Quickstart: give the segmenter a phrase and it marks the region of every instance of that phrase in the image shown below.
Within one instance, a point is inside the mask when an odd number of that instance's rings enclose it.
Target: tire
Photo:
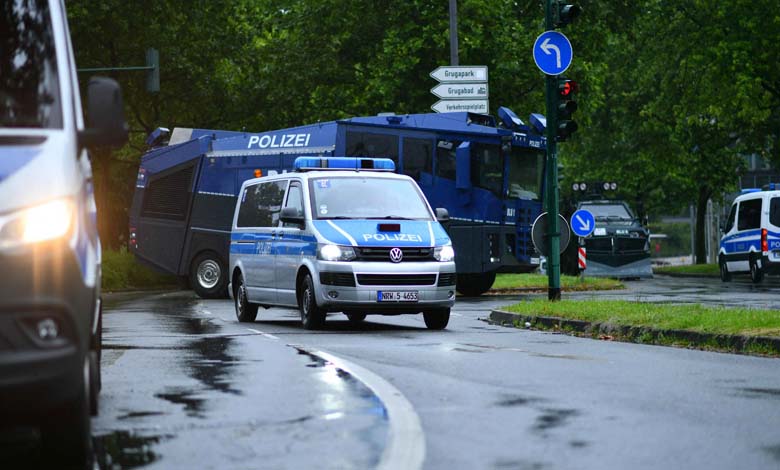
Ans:
[[[323,328],[326,316],[326,312],[317,306],[313,282],[310,274],[306,274],[301,285],[299,297],[299,306],[302,324],[304,328],[310,330]]]
[[[732,280],[732,278],[731,274],[728,270],[728,267],[724,258],[720,257],[719,261],[719,265],[720,277],[723,283],[724,282],[728,282]]]
[[[191,286],[198,296],[202,298],[227,298],[227,275],[225,263],[213,252],[204,252],[195,257],[191,265],[190,273],[189,277]]]
[[[365,313],[345,313],[348,318],[349,322],[354,324],[358,324],[364,321],[367,316]]]
[[[102,388],[101,364],[102,354],[102,304],[101,302],[98,318],[97,329],[96,333],[91,339],[89,355],[90,361],[90,412],[92,416],[97,416],[99,411],[99,394]]]
[[[88,355],[83,360],[82,382],[78,396],[72,401],[44,418],[45,422],[41,427],[41,439],[45,454],[55,456],[57,461],[67,462],[66,467],[90,468],[92,463],[92,452],[89,391],[91,387],[90,383],[90,359]]]
[[[459,274],[457,277],[457,281],[456,290],[463,295],[467,297],[474,297],[482,295],[492,287],[496,277],[496,272],[486,272],[488,273],[470,274]]]
[[[423,312],[424,321],[428,329],[435,330],[441,330],[447,327],[450,316],[450,308],[444,308],[440,309],[435,309]]]
[[[236,316],[239,322],[254,322],[257,316],[259,304],[249,303],[246,294],[246,289],[243,276],[239,274],[236,281],[236,285],[234,297],[235,299],[235,308]]]
[[[758,262],[756,256],[751,256],[749,263],[750,267],[750,277],[752,282],[756,284],[762,282],[763,278],[763,273],[762,269],[758,266]]]

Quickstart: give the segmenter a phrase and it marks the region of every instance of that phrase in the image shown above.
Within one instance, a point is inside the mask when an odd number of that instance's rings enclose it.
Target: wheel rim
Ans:
[[[311,306],[311,292],[309,284],[307,283],[303,293],[302,305],[302,309],[301,314],[304,321],[308,318]]]
[[[215,260],[209,259],[202,262],[198,267],[196,276],[199,284],[206,289],[210,289],[217,285],[220,279],[221,271],[219,264]]]
[[[243,316],[244,312],[245,296],[245,290],[243,284],[239,284],[238,290],[238,294],[236,297],[236,306],[239,316]]]

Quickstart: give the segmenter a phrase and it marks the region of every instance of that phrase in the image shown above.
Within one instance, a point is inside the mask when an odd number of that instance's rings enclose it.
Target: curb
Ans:
[[[689,273],[676,273],[658,272],[654,272],[653,275],[663,276],[685,278],[700,278],[715,279],[719,279],[719,274],[711,274],[701,273],[697,274]]]
[[[780,355],[780,337],[717,334],[685,330],[663,329],[606,323],[592,322],[544,316],[522,315],[500,310],[492,310],[487,320],[493,324],[521,328],[521,324],[529,323],[533,326],[540,326],[544,329],[552,329],[566,333],[596,338],[607,336],[619,341],[648,344],[672,345],[750,354],[767,354]]]

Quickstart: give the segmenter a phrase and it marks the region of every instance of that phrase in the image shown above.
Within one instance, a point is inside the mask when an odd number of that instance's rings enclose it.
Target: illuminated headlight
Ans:
[[[436,247],[434,251],[434,258],[441,262],[448,262],[453,261],[454,257],[454,251],[451,245],[446,245],[444,246]]]
[[[327,261],[348,261],[352,260],[356,257],[354,249],[352,247],[327,244],[320,244],[318,252],[318,258]]]
[[[0,249],[6,249],[56,239],[66,235],[72,226],[75,214],[75,208],[71,200],[61,199],[13,213],[4,220],[0,220]]]

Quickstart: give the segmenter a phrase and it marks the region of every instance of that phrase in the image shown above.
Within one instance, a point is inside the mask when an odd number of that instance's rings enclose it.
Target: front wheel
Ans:
[[[482,295],[490,289],[495,281],[496,276],[496,272],[485,272],[487,273],[467,274],[458,274],[456,289],[463,295],[469,297],[474,297]]]
[[[301,321],[304,328],[309,330],[321,328],[324,324],[326,317],[326,312],[316,305],[316,298],[313,281],[310,274],[306,274],[301,285],[299,297],[299,305]]]
[[[227,297],[227,278],[225,264],[215,252],[205,252],[198,255],[193,261],[190,271],[190,283],[196,294],[202,298],[223,298]]]
[[[720,277],[722,281],[723,282],[727,282],[731,281],[731,274],[728,270],[728,267],[725,260],[722,256],[719,261],[719,265]]]
[[[447,327],[450,316],[450,308],[443,308],[439,309],[434,309],[423,312],[424,321],[428,329],[435,330],[441,330]]]
[[[239,322],[252,322],[256,320],[259,304],[254,304],[249,302],[247,297],[245,284],[242,275],[239,274],[236,281],[236,285],[234,297],[235,299],[235,310],[237,318]]]
[[[763,279],[763,272],[761,268],[758,264],[758,259],[753,255],[750,259],[750,275],[752,283],[760,283]]]

